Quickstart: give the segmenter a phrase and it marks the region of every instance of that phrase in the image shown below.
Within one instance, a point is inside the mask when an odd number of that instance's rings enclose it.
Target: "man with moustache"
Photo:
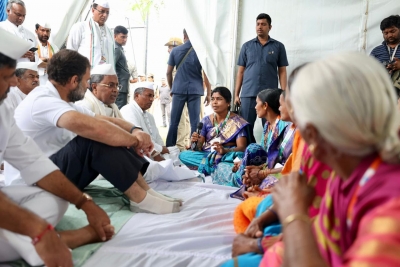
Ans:
[[[392,78],[394,85],[397,89],[399,93],[400,91],[400,33],[400,15],[393,15],[386,18],[381,22],[380,26],[383,36],[384,42],[383,40],[382,44],[376,47],[372,50],[371,55],[381,62],[385,66]]]
[[[262,13],[256,17],[256,27],[257,37],[243,44],[238,59],[238,69],[235,88],[235,104],[241,105],[241,115],[250,125],[250,138],[255,142],[253,131],[256,115],[255,107],[257,94],[264,89],[273,88],[278,88],[278,77],[281,89],[285,90],[287,85],[287,73],[286,68],[288,64],[285,47],[282,43],[270,37],[269,33],[272,27],[271,22],[271,18],[268,14]]]
[[[36,36],[22,25],[25,20],[26,12],[25,3],[21,0],[9,0],[6,7],[7,15],[7,20],[0,22],[0,28],[1,28],[22,39],[29,42],[31,45],[31,49],[37,46]],[[23,56],[16,61],[21,62],[35,62],[35,53],[31,51],[27,50]]]
[[[39,40],[37,47],[38,48],[37,53],[39,58],[42,62],[39,67],[38,70],[40,78],[40,83],[44,85],[47,81],[47,76],[46,69],[47,63],[51,58],[53,55],[59,51],[59,49],[54,43],[50,44],[49,40],[51,32],[51,27],[49,23],[45,22],[40,22],[35,25],[36,30],[34,31],[37,35],[37,39]]]
[[[104,0],[95,0],[91,9],[93,16],[88,21],[84,21],[74,24],[70,31],[70,33],[67,42],[66,48],[77,51],[88,59],[92,68],[97,65],[107,63],[113,65],[115,64],[114,57],[114,39],[111,30],[107,27],[106,22],[110,13],[110,6],[108,1]]]
[[[97,114],[114,118],[118,118],[123,119],[118,107],[115,103],[120,90],[121,86],[118,82],[119,81],[112,65],[108,64],[96,65],[91,71],[91,74],[89,84],[89,89],[87,89],[83,100],[75,102],[77,105],[81,105],[88,109]]]
[[[82,99],[87,87],[87,82],[90,77],[90,64],[87,58],[72,50],[63,49],[52,57],[48,66],[49,81],[44,85],[31,92],[17,108],[14,116],[18,127],[28,136],[32,138],[44,153],[56,164],[69,180],[82,190],[88,185],[100,174],[122,192],[130,199],[130,208],[132,212],[145,212],[159,214],[173,213],[179,211],[180,202],[160,194],[148,186],[142,176],[146,171],[149,163],[142,156],[150,153],[153,149],[150,137],[138,127],[121,119],[98,115],[87,109],[76,105],[74,102]],[[19,173],[8,163],[5,167],[5,184],[24,184]]]

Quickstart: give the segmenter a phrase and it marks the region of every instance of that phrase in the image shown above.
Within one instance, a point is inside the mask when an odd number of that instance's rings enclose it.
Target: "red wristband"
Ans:
[[[48,225],[45,230],[44,230],[37,236],[32,239],[32,244],[35,246],[42,238],[47,232],[48,231],[50,231],[54,229],[54,227],[50,224],[48,224]]]

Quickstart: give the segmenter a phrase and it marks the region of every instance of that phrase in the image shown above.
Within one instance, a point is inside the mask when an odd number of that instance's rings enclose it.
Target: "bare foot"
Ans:
[[[81,246],[84,245],[92,243],[102,242],[102,241],[94,229],[89,225],[88,225],[84,227],[76,230],[72,230],[61,232],[59,233],[61,238],[64,243],[66,243],[69,248],[73,249]],[[106,235],[106,241],[111,239],[114,234],[114,228],[112,225],[108,225],[103,228],[105,229],[104,230]]]

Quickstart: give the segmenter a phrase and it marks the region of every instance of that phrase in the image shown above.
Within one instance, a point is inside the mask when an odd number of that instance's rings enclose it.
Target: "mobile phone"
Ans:
[[[38,50],[38,48],[34,47],[33,47],[29,49],[29,51],[34,52]]]

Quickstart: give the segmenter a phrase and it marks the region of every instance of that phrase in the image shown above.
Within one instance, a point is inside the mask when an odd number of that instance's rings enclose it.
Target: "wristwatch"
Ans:
[[[93,201],[92,197],[89,195],[85,193],[83,193],[80,201],[75,205],[78,210],[80,210],[83,205],[87,202],[89,201]]]
[[[139,130],[143,131],[143,128],[138,126],[133,126],[130,131],[131,134],[135,129],[141,129]]]

